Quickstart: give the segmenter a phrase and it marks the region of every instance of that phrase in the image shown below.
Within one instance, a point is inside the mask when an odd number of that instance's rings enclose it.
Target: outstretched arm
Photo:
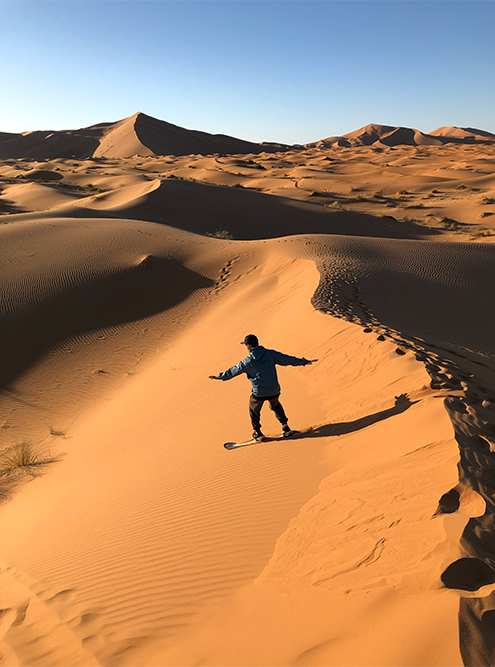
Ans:
[[[318,360],[317,359],[309,360],[305,358],[300,358],[283,354],[283,353],[274,350],[274,359],[276,364],[285,366],[292,365],[290,366],[310,365]]]
[[[226,371],[218,374],[217,376],[211,375],[210,374],[209,379],[228,380],[246,371],[246,369],[250,362],[248,358],[247,358],[238,363],[237,365],[230,368]]]

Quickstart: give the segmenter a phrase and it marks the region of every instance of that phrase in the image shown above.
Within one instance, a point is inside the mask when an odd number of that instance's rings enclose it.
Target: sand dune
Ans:
[[[442,127],[428,134],[422,132],[416,129],[375,124],[370,124],[355,131],[339,136],[333,136],[306,145],[308,146],[325,147],[335,146],[344,147],[369,146],[373,145],[398,146],[404,145],[419,146],[423,145],[440,146],[448,142],[465,143],[489,143],[495,139],[495,135],[485,131],[468,128]]]
[[[0,460],[25,441],[43,458],[27,473],[0,474],[0,665],[405,665],[494,664],[491,622],[495,609],[494,479],[490,469],[495,449],[494,250],[490,221],[495,211],[494,152],[490,146],[452,145],[396,145],[398,128],[364,128],[372,144],[218,156],[136,154],[164,128],[140,116],[90,129],[98,141],[106,136],[109,153],[88,159],[0,160],[1,321],[2,325]],[[279,368],[283,400],[291,425],[306,435],[227,451],[222,443],[249,439],[246,378],[214,383],[208,377],[236,363],[246,352],[238,343],[251,330],[266,346],[319,361],[312,366]],[[267,434],[277,436],[281,427],[265,406],[262,423]]]
[[[0,132],[0,158],[19,158],[42,159],[65,158],[83,159],[92,158],[116,158],[142,156],[237,154],[268,154],[315,147],[319,148],[373,146],[441,146],[450,142],[466,144],[478,143],[487,144],[495,141],[495,134],[472,128],[442,127],[428,134],[416,129],[375,124],[370,124],[341,136],[332,136],[301,146],[290,146],[273,142],[254,143],[226,135],[190,130],[147,115],[140,111],[127,118],[113,123],[101,123],[75,130],[49,131],[31,131],[18,134]]]
[[[76,130],[54,131],[39,131],[20,134],[0,133],[0,158],[73,158],[82,159],[92,157],[118,158],[127,156],[208,154],[219,153],[250,153],[275,152],[285,148],[281,145],[268,143],[258,144],[221,134],[214,135],[204,132],[185,129],[139,112],[116,123],[103,123]]]
[[[364,236],[379,236],[404,238],[416,235],[423,236],[433,233],[411,224],[402,225],[390,218],[377,219],[371,215],[334,210],[313,204],[261,193],[167,179],[142,186],[136,186],[76,201],[72,206],[78,208],[78,215],[87,214],[86,208],[109,213],[112,209],[112,215],[126,218],[164,223],[199,234],[213,233],[218,229],[226,229],[237,239],[271,238],[282,235],[305,233],[335,233]],[[68,210],[64,208],[59,212],[64,215]]]
[[[224,153],[256,153],[280,150],[281,146],[260,145],[223,135],[213,135],[203,132],[185,129],[169,123],[153,118],[142,113],[138,113],[120,123],[103,137],[94,154],[95,157],[123,157],[133,155],[178,155]]]
[[[429,135],[441,137],[442,140],[463,142],[468,143],[486,143],[491,141],[495,141],[495,135],[489,132],[473,128],[445,127],[445,126],[437,129],[430,133]]]
[[[77,157],[82,158],[88,158],[93,154],[98,145],[98,138],[94,134],[83,131],[69,131],[60,132],[52,131],[38,131],[20,134],[11,137],[0,141],[0,156],[10,158],[27,158],[42,159],[58,157],[63,158]]]

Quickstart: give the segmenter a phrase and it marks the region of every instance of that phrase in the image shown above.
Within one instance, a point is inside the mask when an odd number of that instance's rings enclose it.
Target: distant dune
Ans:
[[[333,136],[303,145],[292,146],[270,142],[255,143],[222,134],[212,134],[196,130],[191,130],[154,118],[138,111],[133,115],[117,122],[101,123],[80,129],[56,131],[28,131],[17,134],[0,131],[0,158],[52,159],[63,158],[85,159],[90,158],[118,158],[138,156],[158,156],[258,154],[284,152],[307,148],[378,146],[394,147],[399,145],[414,146],[425,145],[440,146],[446,143],[490,143],[495,141],[495,135],[483,130],[470,128],[442,127],[429,134],[407,127],[371,124],[341,136]]]
[[[126,157],[134,155],[179,155],[200,154],[205,155],[217,153],[235,154],[274,152],[287,147],[280,145],[262,145],[246,141],[225,135],[214,135],[204,132],[186,129],[154,118],[142,113],[138,113],[114,125],[101,139],[100,143],[94,154],[95,157]]]
[[[257,144],[225,135],[215,135],[200,131],[190,130],[159,120],[140,112],[115,123],[103,123],[76,130],[27,132],[20,134],[0,133],[0,157],[9,158],[73,158],[80,159],[92,157],[119,158],[132,156],[208,154],[220,153],[225,154],[257,154],[263,152],[274,152],[285,149],[285,145],[263,143]]]
[[[441,127],[430,133],[430,135],[440,137],[444,142],[473,143],[480,143],[495,142],[495,134],[486,131],[473,128],[462,128],[453,126],[451,127]]]
[[[399,145],[408,145],[412,146],[425,145],[433,145],[440,146],[449,142],[462,143],[483,143],[495,141],[495,135],[485,131],[469,128],[442,127],[428,134],[412,128],[374,124],[369,124],[357,130],[341,136],[331,136],[321,140],[307,144],[306,147],[328,147],[335,146],[348,147],[378,145],[383,145],[391,147]]]

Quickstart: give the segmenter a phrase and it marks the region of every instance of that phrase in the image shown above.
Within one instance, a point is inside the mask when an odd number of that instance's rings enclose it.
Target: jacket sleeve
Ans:
[[[294,366],[305,365],[310,362],[305,358],[299,358],[292,356],[286,355],[280,352],[274,350],[273,353],[274,360],[276,364],[284,366]]]
[[[224,372],[219,373],[218,378],[225,381],[230,379],[245,372],[250,364],[249,358],[245,358],[236,365],[230,368]]]

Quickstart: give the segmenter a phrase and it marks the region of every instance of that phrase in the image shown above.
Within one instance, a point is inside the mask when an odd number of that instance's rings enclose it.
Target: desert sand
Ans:
[[[493,287],[495,270],[495,144],[487,132],[448,127],[432,132],[372,125],[350,134],[296,147],[255,144],[220,135],[196,134],[140,115],[78,131],[0,134],[1,345],[0,435],[0,666],[126,665],[133,666],[246,665],[424,666],[495,664],[495,540],[494,536],[495,368]],[[208,380],[246,356],[239,342],[248,333],[257,333],[263,346],[318,360],[313,366],[280,368],[282,399],[292,428],[308,433],[227,451],[222,444],[250,440],[247,404],[251,386],[244,376],[225,383]],[[266,434],[279,436],[280,426],[266,405],[261,418]],[[32,458],[10,470],[5,462],[22,448]]]

